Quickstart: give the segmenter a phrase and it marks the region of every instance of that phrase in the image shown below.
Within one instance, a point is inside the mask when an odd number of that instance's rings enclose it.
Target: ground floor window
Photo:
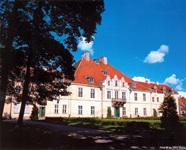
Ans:
[[[15,102],[14,107],[13,111],[14,109],[14,114],[19,114],[20,110],[20,104],[16,104]]]
[[[78,106],[78,114],[81,115],[83,114],[83,106]]]
[[[54,106],[54,113],[57,114],[59,113],[59,106],[60,105],[56,104]]]
[[[138,116],[138,108],[135,108],[135,115]]]
[[[125,116],[126,114],[126,107],[123,107],[122,110],[122,115]]]
[[[145,108],[143,108],[143,112],[144,116],[147,116],[147,109]]]
[[[95,106],[91,106],[91,115],[95,115]]]
[[[62,105],[62,113],[65,114],[67,113],[67,105]]]

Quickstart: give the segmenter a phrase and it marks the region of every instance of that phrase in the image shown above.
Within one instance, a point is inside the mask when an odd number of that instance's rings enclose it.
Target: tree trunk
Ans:
[[[1,49],[1,66],[2,64],[1,69],[2,69],[1,72],[0,77],[1,75],[0,94],[0,121],[2,121],[2,118],[4,106],[6,98],[6,94],[8,82],[8,76],[10,71],[13,64],[13,60],[11,56],[12,50],[12,45],[15,33],[16,27],[15,27],[17,12],[18,7],[17,2],[17,0],[15,0],[14,6],[12,11],[13,12],[9,11],[8,16],[8,24],[9,26],[7,30],[7,38],[5,42],[5,48],[3,49]]]
[[[23,88],[23,92],[22,96],[21,107],[19,115],[18,122],[17,121],[18,126],[22,126],[23,124],[24,113],[25,109],[26,101],[28,100],[28,96],[29,90],[28,91],[29,87],[30,79],[30,74],[31,60],[32,56],[31,58],[32,53],[31,55],[31,50],[30,50],[28,58],[26,73],[25,79],[23,80],[25,80]]]

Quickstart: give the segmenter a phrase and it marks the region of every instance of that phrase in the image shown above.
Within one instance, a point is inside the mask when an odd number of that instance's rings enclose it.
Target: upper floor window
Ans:
[[[157,97],[157,102],[159,102],[159,97]]]
[[[134,93],[134,100],[137,101],[138,100],[137,95],[137,93]]]
[[[155,100],[154,96],[153,98],[152,96],[152,102],[156,101]]]
[[[111,99],[111,91],[107,91],[107,99]]]
[[[116,80],[115,82],[115,86],[118,86],[118,82]]]
[[[126,99],[126,92],[122,92],[122,99]]]
[[[19,94],[21,90],[21,86],[16,86],[15,89],[16,93],[18,93]]]
[[[143,94],[143,101],[146,101],[146,94]]]
[[[90,97],[93,98],[95,98],[95,89],[91,89]]]
[[[118,91],[115,91],[115,99],[118,99]]]
[[[110,81],[108,81],[108,86],[110,86]]]
[[[124,83],[123,81],[122,86],[125,87],[125,82]]]
[[[78,89],[78,97],[83,97],[83,89],[84,88],[80,87]]]

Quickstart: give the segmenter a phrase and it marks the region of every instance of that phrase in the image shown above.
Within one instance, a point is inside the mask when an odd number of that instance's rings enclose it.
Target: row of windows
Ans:
[[[107,91],[107,99],[111,99],[112,98],[111,93],[111,91]],[[119,96],[119,91],[115,91],[114,94],[114,98],[117,99],[119,98],[118,94]],[[122,97],[120,98],[125,99],[126,99],[126,92],[122,92]]]
[[[84,88],[80,87],[78,89],[78,97],[83,97],[83,89]],[[95,98],[95,89],[91,89],[90,92],[90,98]]]
[[[122,110],[122,115],[125,116],[126,114],[126,107],[123,107]],[[143,115],[146,116],[147,116],[147,109],[145,108],[143,108]],[[138,108],[135,108],[135,115],[138,116],[139,115],[138,110]]]
[[[134,93],[134,100],[137,101],[138,99],[138,94],[136,93]],[[143,101],[146,101],[146,94],[143,93]],[[152,97],[152,102],[155,102],[155,97]],[[156,101],[159,102],[159,97],[158,98],[157,96]]]
[[[59,114],[59,104],[55,104],[54,107],[54,112],[55,114]],[[83,106],[79,105],[78,108],[78,112],[77,113],[78,115],[82,115],[83,113]],[[67,114],[67,105],[62,105],[62,114]],[[91,115],[95,115],[95,106],[91,106],[90,109],[90,113]]]
[[[114,86],[117,86],[115,87],[119,86],[118,81],[115,81],[114,84]],[[107,84],[109,86],[111,86],[111,81],[108,81]],[[125,87],[125,82],[122,82],[122,87]]]

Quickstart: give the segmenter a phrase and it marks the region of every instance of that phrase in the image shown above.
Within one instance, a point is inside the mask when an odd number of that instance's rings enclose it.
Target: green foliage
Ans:
[[[156,109],[153,109],[153,117],[157,117],[157,113]]]
[[[111,107],[108,107],[107,110],[107,118],[112,118],[111,109]]]
[[[162,114],[161,121],[161,127],[165,128],[166,129],[178,129],[176,128],[180,126],[179,122],[179,118],[177,112],[177,108],[174,97],[170,95],[167,95],[164,99],[163,103],[160,105],[159,109]]]
[[[38,107],[34,104],[33,103],[32,113],[31,111],[30,119],[33,120],[38,120]]]

